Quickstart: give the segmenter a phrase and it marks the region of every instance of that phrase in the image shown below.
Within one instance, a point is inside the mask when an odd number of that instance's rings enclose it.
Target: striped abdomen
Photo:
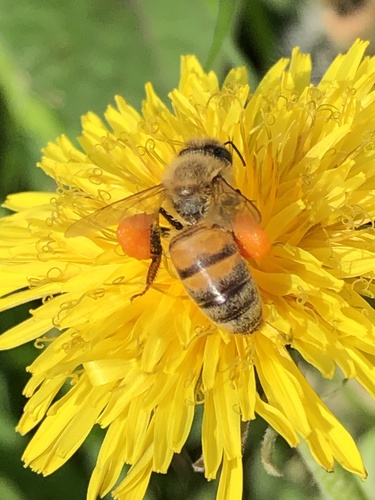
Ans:
[[[233,333],[252,333],[259,327],[262,321],[262,307],[258,290],[245,261],[242,257],[231,233],[219,227],[211,227],[200,224],[189,227],[174,237],[171,242],[169,247],[171,259],[186,290],[191,297],[208,317],[214,322],[225,329]]]

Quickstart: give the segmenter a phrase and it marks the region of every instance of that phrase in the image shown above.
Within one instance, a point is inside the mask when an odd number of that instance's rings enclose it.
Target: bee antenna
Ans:
[[[224,147],[225,146],[229,144],[230,144],[239,157],[244,167],[246,166],[245,160],[244,159],[241,153],[237,147],[234,143],[233,141],[229,140],[224,143]]]

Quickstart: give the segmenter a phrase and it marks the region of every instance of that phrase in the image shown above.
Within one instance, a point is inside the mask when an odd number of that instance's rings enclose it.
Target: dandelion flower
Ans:
[[[202,457],[206,479],[215,479],[220,469],[219,499],[242,499],[242,461],[241,424],[261,416],[294,448],[304,439],[317,463],[330,472],[336,462],[364,479],[367,473],[352,437],[312,389],[293,360],[290,351],[295,350],[324,377],[332,378],[338,366],[347,378],[354,378],[374,397],[375,313],[364,298],[373,297],[375,258],[374,229],[375,205],[375,58],[364,57],[366,43],[356,42],[347,54],[338,56],[316,86],[310,84],[311,58],[294,49],[290,60],[282,59],[273,66],[255,91],[250,90],[244,68],[231,70],[221,87],[214,72],[205,73],[194,56],[183,57],[180,86],[170,93],[171,109],[162,102],[148,83],[141,114],[134,110],[121,96],[105,113],[106,124],[92,112],[83,117],[79,149],[64,136],[46,147],[40,167],[58,183],[56,193],[22,193],[9,196],[4,206],[16,213],[1,219],[0,261],[2,310],[40,298],[41,302],[28,319],[0,336],[0,349],[8,349],[33,340],[45,344],[44,350],[28,369],[31,375],[25,391],[28,401],[17,430],[23,434],[39,426],[23,456],[26,465],[45,475],[56,471],[78,449],[96,423],[107,430],[88,488],[88,498],[92,500],[111,491],[116,499],[143,499],[152,472],[166,473],[174,454],[180,452],[189,434],[197,404],[203,406]],[[118,245],[115,227],[104,228],[89,236],[66,237],[66,230],[76,221],[104,206],[160,183],[164,170],[189,138],[212,137],[224,142],[230,140],[239,150],[247,166],[234,154],[233,184],[258,207],[272,248],[267,256],[247,261],[263,302],[263,324],[251,335],[232,334],[213,324],[187,295],[165,256],[152,288],[132,302],[131,298],[143,290],[149,261],[126,256]],[[125,463],[131,466],[125,478],[118,479]]]

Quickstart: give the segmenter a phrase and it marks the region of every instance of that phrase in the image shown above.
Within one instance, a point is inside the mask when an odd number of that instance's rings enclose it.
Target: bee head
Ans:
[[[190,224],[195,224],[205,217],[212,201],[213,187],[213,179],[232,166],[232,154],[219,142],[212,139],[196,139],[188,142],[186,146],[169,166],[166,170],[163,180],[163,184],[167,194],[176,211],[184,220]]]

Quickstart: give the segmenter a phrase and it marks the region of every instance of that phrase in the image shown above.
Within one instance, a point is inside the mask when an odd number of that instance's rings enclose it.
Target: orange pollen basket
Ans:
[[[267,255],[271,248],[271,243],[262,227],[257,222],[239,213],[235,218],[233,226],[235,238],[241,254],[247,259],[259,259]]]
[[[150,245],[151,233],[151,226],[155,217],[149,214],[141,213],[125,218],[120,224],[117,229],[117,239],[125,254],[139,260],[147,259],[151,258],[151,249]]]

